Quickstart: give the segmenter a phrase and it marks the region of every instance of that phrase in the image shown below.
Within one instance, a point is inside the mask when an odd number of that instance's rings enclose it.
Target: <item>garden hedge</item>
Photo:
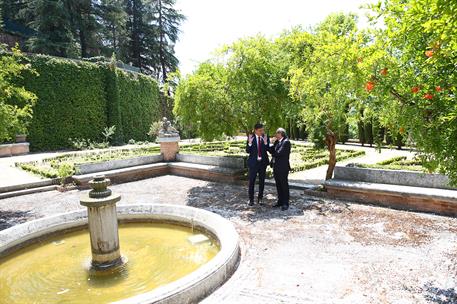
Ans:
[[[117,81],[120,103],[121,120],[123,129],[123,134],[125,139],[145,140],[148,138],[148,134],[151,122],[160,120],[160,101],[159,90],[156,81],[150,77],[142,74],[127,72],[117,69]]]
[[[113,139],[114,143],[119,144],[130,139],[145,140],[150,124],[159,119],[159,91],[157,83],[154,79],[148,76],[124,71],[112,66],[108,63],[93,63],[52,57],[41,55],[34,55],[29,57],[30,62],[36,73],[27,73],[19,82],[38,97],[28,135],[32,150],[54,150],[70,147],[69,138],[81,138],[100,141],[103,128],[107,126],[116,125],[117,131]]]

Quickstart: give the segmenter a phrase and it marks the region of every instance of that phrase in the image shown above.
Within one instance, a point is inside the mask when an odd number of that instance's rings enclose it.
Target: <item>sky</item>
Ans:
[[[283,31],[297,25],[301,25],[305,27],[313,25],[321,21],[329,14],[333,12],[354,12],[360,16],[360,23],[362,27],[366,24],[365,11],[359,7],[368,0],[239,0],[177,0],[176,6],[187,18],[181,26],[180,38],[175,47],[176,55],[180,62],[180,69],[183,74],[191,73],[200,63],[210,58],[213,51],[223,45],[228,44],[242,37],[251,36],[261,33],[268,37],[275,37]]]

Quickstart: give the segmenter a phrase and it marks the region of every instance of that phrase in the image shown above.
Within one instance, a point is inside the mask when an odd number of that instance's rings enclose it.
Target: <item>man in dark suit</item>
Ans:
[[[288,176],[290,169],[290,165],[289,160],[291,149],[291,144],[289,140],[286,135],[286,131],[282,128],[279,128],[276,132],[275,136],[275,140],[273,146],[269,150],[273,156],[272,161],[273,173],[277,190],[278,196],[278,203],[272,207],[280,207],[284,211],[289,208],[289,191]]]
[[[255,182],[258,174],[259,180],[259,189],[257,201],[258,205],[262,205],[263,194],[266,174],[266,169],[269,163],[269,158],[267,152],[269,149],[270,142],[268,137],[265,135],[264,126],[259,123],[254,126],[254,134],[249,134],[246,146],[246,151],[249,155],[247,163],[248,165],[249,189],[248,193],[249,195],[249,200],[248,205],[253,207],[254,203],[254,192]]]

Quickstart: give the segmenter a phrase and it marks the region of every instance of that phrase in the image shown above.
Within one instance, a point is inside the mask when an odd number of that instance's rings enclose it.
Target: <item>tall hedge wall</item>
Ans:
[[[105,126],[117,125],[117,133],[115,137],[115,143],[121,143],[130,139],[145,140],[150,123],[158,119],[159,105],[158,85],[154,79],[145,75],[125,72],[106,63],[100,64],[56,58],[48,56],[37,55],[30,57],[31,64],[37,74],[29,73],[20,81],[26,88],[36,94],[38,99],[30,126],[28,138],[32,150],[54,150],[70,147],[69,138],[82,138],[94,140],[101,140],[101,134]]]
[[[117,73],[121,118],[123,129],[123,134],[125,139],[134,139],[143,140],[147,139],[151,122],[159,120],[160,116],[159,90],[156,82],[150,77],[140,74],[125,72],[118,69]]]

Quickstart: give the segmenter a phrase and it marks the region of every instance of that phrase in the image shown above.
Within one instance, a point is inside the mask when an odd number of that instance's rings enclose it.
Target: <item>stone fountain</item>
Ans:
[[[133,204],[116,206],[122,196],[113,193],[108,188],[110,181],[103,176],[96,176],[90,183],[92,190],[80,198],[80,203],[88,210],[80,210],[35,220],[0,231],[0,303],[86,303],[90,301],[97,303],[196,303],[226,281],[237,267],[240,253],[237,233],[232,224],[220,216],[205,210],[184,206],[161,204]],[[122,241],[122,250],[129,258],[129,264],[121,253],[119,235]],[[90,267],[85,267],[90,256]],[[87,245],[90,241],[90,254]]]
[[[116,203],[120,201],[121,197],[119,194],[113,194],[111,190],[107,188],[111,181],[103,176],[96,176],[89,184],[92,189],[89,193],[80,199],[80,204],[87,207],[91,249],[92,254],[91,269],[98,271],[108,270],[121,265],[125,263],[126,259],[121,256],[119,242],[118,223],[116,207]]]

